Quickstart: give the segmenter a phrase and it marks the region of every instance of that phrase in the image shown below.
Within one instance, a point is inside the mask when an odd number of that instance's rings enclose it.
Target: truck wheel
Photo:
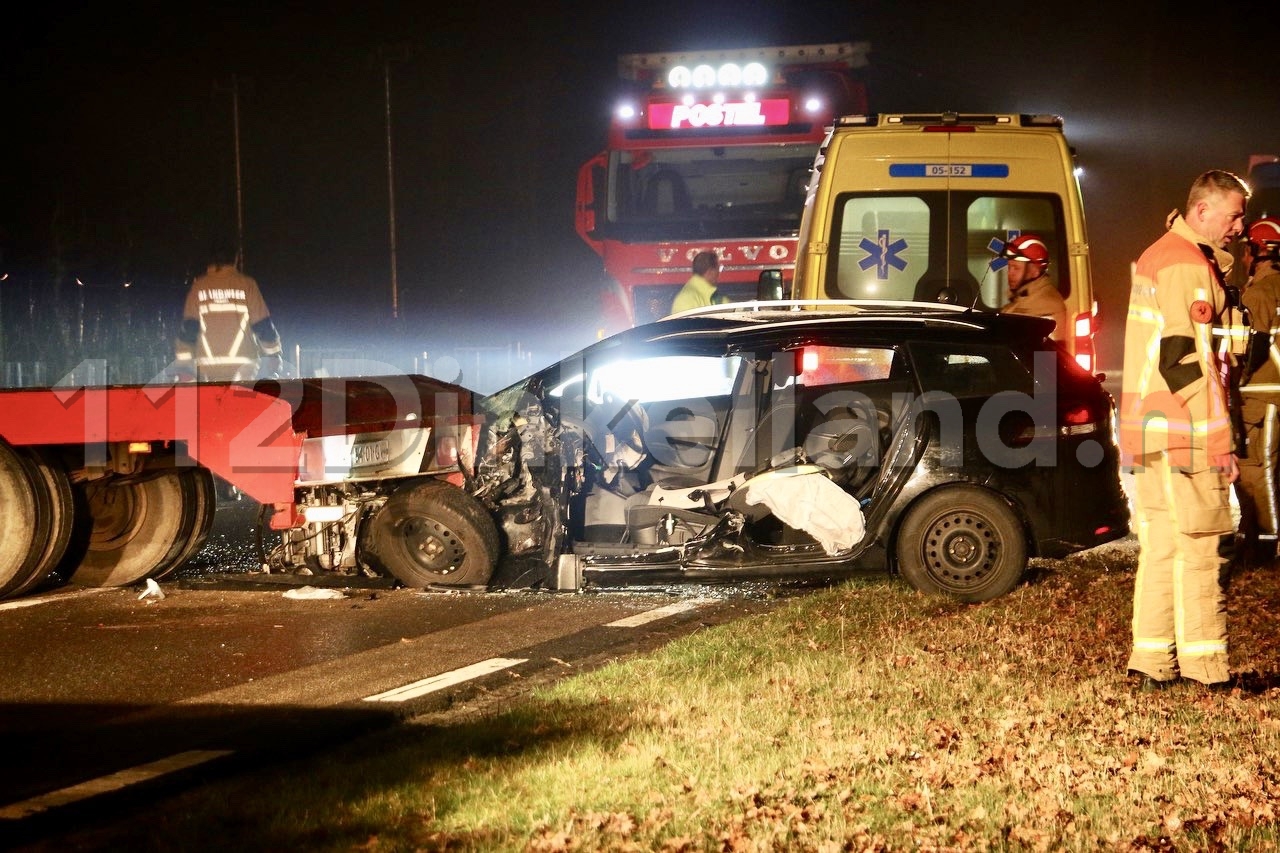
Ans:
[[[14,589],[12,596],[22,595],[40,586],[48,580],[66,554],[71,541],[76,518],[75,502],[71,485],[65,467],[47,452],[34,448],[21,448],[18,452],[26,456],[36,476],[36,482],[41,483],[48,494],[49,532],[40,557],[33,566],[28,580]]]
[[[402,488],[393,494],[368,523],[366,538],[361,542],[363,554],[377,568],[389,573],[408,587],[423,587],[434,584],[474,586],[487,584],[495,568],[499,554],[499,541],[496,527],[484,507],[458,487],[442,481],[426,480]]]
[[[169,567],[173,558],[190,540],[194,513],[189,497],[190,487],[177,472],[171,471],[141,480],[122,482],[90,482],[84,486],[87,506],[92,523],[86,553],[71,578],[73,583],[99,587],[127,586]]]
[[[51,526],[50,511],[52,500],[47,485],[33,466],[28,456],[0,440],[0,556],[0,598],[11,597],[34,583],[32,579],[45,559],[45,552]]]
[[[1027,559],[1027,546],[1023,528],[1017,516],[1007,502],[987,490],[971,486],[942,487],[927,495],[908,511],[897,536],[896,553],[899,571],[916,589],[929,593],[949,595],[965,602],[979,602],[996,598],[1012,590],[1022,578]]]
[[[183,508],[185,515],[183,521],[190,529],[181,545],[175,540],[175,552],[165,558],[162,562],[148,577],[159,581],[169,576],[194,556],[203,546],[213,525],[218,500],[216,483],[213,475],[208,469],[201,467],[179,469],[175,474],[181,482],[184,498]]]

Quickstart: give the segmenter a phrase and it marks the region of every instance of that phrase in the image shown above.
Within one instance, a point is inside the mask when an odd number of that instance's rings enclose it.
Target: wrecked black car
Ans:
[[[1020,582],[1030,557],[1059,557],[1126,536],[1130,510],[1120,481],[1111,396],[1046,337],[1052,322],[945,306],[864,303],[821,307],[753,302],[665,320],[616,334],[477,402],[487,421],[465,488],[495,519],[496,541],[486,527],[473,557],[497,551],[497,569],[490,577],[477,559],[456,581],[560,589],[797,577],[831,579],[866,570],[896,571],[917,589],[975,603],[1005,594]]]

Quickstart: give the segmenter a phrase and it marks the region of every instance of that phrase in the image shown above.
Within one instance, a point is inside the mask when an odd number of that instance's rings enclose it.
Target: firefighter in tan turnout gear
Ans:
[[[242,381],[279,376],[283,367],[281,341],[256,280],[240,272],[236,265],[239,252],[226,246],[215,246],[205,273],[195,278],[185,300],[183,317],[176,342],[176,370],[180,376],[211,381]]]
[[[1170,215],[1167,232],[1144,251],[1135,265],[1126,325],[1121,397],[1119,406],[1121,447],[1124,464],[1134,470],[1136,520],[1140,551],[1134,589],[1131,652],[1126,669],[1141,676],[1144,689],[1166,686],[1180,677],[1210,686],[1229,680],[1225,609],[1219,573],[1224,563],[1219,547],[1224,536],[1235,534],[1228,489],[1238,475],[1228,389],[1231,353],[1216,349],[1214,328],[1238,322],[1240,312],[1231,306],[1224,278],[1234,258],[1224,249],[1242,230],[1249,187],[1233,173],[1213,169],[1194,179],[1184,213]]]
[[[1025,233],[1007,242],[1000,256],[1007,259],[1007,279],[1010,301],[998,310],[1002,313],[1008,313],[1047,317],[1054,320],[1055,326],[1050,336],[1057,342],[1069,335],[1068,310],[1065,300],[1047,273],[1050,262],[1049,251],[1043,239],[1034,234]]]
[[[1280,461],[1280,419],[1277,415],[1277,406],[1280,402],[1280,349],[1273,340],[1280,321],[1280,220],[1262,217],[1247,229],[1245,259],[1250,280],[1241,294],[1255,334],[1249,363],[1244,370],[1240,387],[1245,446],[1239,461],[1240,477],[1235,486],[1240,513],[1239,565],[1249,565],[1271,561],[1276,555],[1276,536],[1280,531],[1277,501],[1277,466]]]

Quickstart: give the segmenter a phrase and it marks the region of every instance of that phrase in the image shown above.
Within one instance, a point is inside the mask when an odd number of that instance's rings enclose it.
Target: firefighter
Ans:
[[[1050,338],[1061,341],[1069,333],[1068,312],[1065,300],[1047,273],[1050,262],[1049,251],[1043,239],[1036,234],[1024,233],[1005,244],[1001,257],[1007,259],[1007,280],[1010,300],[1000,309],[1001,313],[1041,316],[1053,319],[1056,323]]]
[[[1184,213],[1169,216],[1166,233],[1144,250],[1134,267],[1125,337],[1125,354],[1119,410],[1123,464],[1134,471],[1136,528],[1140,550],[1133,595],[1132,646],[1126,669],[1139,676],[1142,689],[1159,689],[1181,678],[1212,686],[1229,682],[1225,607],[1220,575],[1226,561],[1219,546],[1235,534],[1228,489],[1238,476],[1229,401],[1227,356],[1214,347],[1214,324],[1233,320],[1224,278],[1234,258],[1225,248],[1242,232],[1249,187],[1234,173],[1213,169],[1198,176],[1192,184]]]
[[[240,272],[237,267],[239,252],[224,242],[214,246],[206,272],[195,278],[185,299],[183,317],[175,345],[177,374],[182,378],[216,381],[246,381],[258,378],[275,378],[281,375],[283,366],[281,340],[255,279]]]
[[[1240,510],[1240,534],[1237,553],[1237,565],[1244,566],[1271,562],[1275,556],[1275,537],[1280,531],[1277,502],[1277,467],[1280,460],[1280,420],[1277,416],[1277,406],[1280,402],[1280,350],[1272,341],[1280,323],[1280,220],[1262,217],[1247,229],[1244,257],[1249,278],[1241,298],[1248,311],[1253,332],[1251,355],[1244,369],[1240,391],[1242,403],[1241,417],[1244,433],[1244,451],[1239,459],[1240,477],[1236,484],[1236,495]],[[1264,547],[1260,537],[1265,537],[1268,544]]]

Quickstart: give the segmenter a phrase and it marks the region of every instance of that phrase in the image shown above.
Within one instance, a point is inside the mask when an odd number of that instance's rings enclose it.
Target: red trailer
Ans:
[[[467,585],[486,583],[497,560],[497,530],[483,507],[461,487],[484,420],[474,413],[472,391],[414,374],[376,377],[0,390],[0,599],[22,595],[56,574],[84,585],[117,586],[168,576],[201,548],[212,525],[216,503],[216,475],[262,504],[267,526],[282,536],[269,558],[279,567],[387,573],[414,587],[438,582]]]

